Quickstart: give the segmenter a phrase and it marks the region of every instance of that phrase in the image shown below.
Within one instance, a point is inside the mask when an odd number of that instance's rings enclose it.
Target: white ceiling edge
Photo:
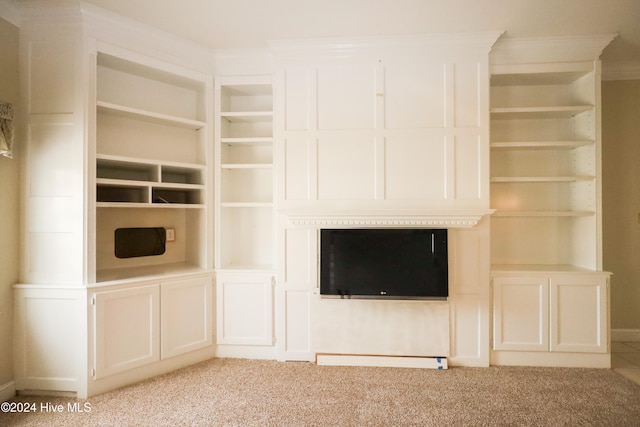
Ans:
[[[5,20],[18,27],[20,27],[21,21],[21,14],[17,0],[0,0],[0,18]]]

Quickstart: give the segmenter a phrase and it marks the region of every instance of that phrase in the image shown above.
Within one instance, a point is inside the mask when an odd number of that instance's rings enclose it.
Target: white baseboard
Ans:
[[[640,329],[611,329],[611,342],[640,342]]]
[[[14,381],[10,381],[6,383],[1,385],[0,386],[0,402],[4,402],[9,400],[16,396],[15,382]]]
[[[441,369],[448,369],[447,358],[443,357],[414,357],[392,356],[356,355],[328,354],[316,354],[316,363],[319,365],[332,366],[364,366],[387,367],[418,368]]]

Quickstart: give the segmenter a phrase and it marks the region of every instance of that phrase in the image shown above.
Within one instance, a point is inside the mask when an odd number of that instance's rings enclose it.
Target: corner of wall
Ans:
[[[12,286],[19,278],[19,189],[16,184],[20,182],[19,175],[19,159],[15,150],[13,159],[0,157],[0,219],[0,233],[3,237],[3,243],[0,247],[0,340],[3,344],[0,348],[0,400],[12,397],[15,393],[13,366],[13,321],[13,303]],[[0,100],[17,104],[19,100],[18,51],[19,30],[16,26],[0,17],[0,55],[3,59],[0,63]],[[15,145],[20,145],[17,139]]]

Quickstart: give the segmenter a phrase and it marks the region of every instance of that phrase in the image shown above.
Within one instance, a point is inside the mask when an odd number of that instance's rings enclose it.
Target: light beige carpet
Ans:
[[[343,367],[318,366],[310,363],[223,359],[214,359],[176,372],[84,400],[47,397],[17,397],[13,401],[38,405],[63,405],[64,412],[53,414],[41,411],[25,414],[0,413],[0,426],[615,426],[640,426],[640,387],[611,370],[601,369],[522,368],[508,367],[472,368],[453,368],[441,371],[399,368]],[[67,409],[77,403],[91,412],[73,413]]]

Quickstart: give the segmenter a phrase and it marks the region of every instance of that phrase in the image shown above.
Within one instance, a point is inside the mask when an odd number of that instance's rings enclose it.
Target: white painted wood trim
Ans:
[[[503,64],[549,62],[564,62],[590,60],[597,60],[605,48],[618,34],[604,34],[602,35],[572,36],[544,37],[519,37],[515,38],[503,37],[495,43],[490,55],[491,64]]]
[[[528,366],[551,367],[586,368],[611,368],[611,356],[608,352],[604,354],[588,353],[543,352],[533,351],[529,352],[523,351],[493,351],[491,355],[491,366]]]
[[[368,227],[429,227],[468,228],[475,227],[485,215],[491,214],[495,210],[394,210],[338,211],[328,210],[304,209],[302,210],[284,210],[280,212],[287,216],[293,225],[297,226],[318,227],[351,227],[355,226]]]
[[[611,342],[640,342],[640,329],[611,329]]]
[[[316,364],[326,366],[359,366],[382,367],[419,368],[437,369],[439,370],[448,369],[447,357],[415,357],[393,356],[359,355],[325,354],[316,354]]]
[[[0,402],[4,402],[9,400],[13,398],[16,394],[15,382],[14,381],[10,381],[6,383],[1,385],[0,386]]]
[[[459,46],[466,48],[470,46],[482,47],[487,53],[503,33],[502,31],[492,31],[490,32],[447,34],[425,34],[386,36],[354,37],[350,38],[336,37],[284,40],[268,40],[268,45],[280,59],[288,57],[317,55],[334,56],[352,56],[361,55],[376,49],[383,48],[412,47],[441,49]]]

